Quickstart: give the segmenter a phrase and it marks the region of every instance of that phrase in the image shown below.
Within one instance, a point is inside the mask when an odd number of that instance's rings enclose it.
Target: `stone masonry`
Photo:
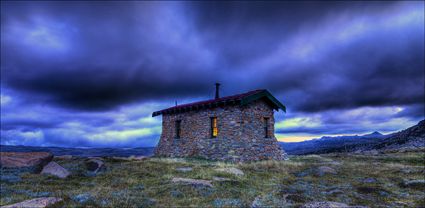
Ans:
[[[173,114],[164,114],[162,120],[162,132],[160,140],[155,152],[155,156],[170,157],[197,157],[214,160],[221,160],[237,162],[265,160],[284,160],[285,154],[279,145],[274,135],[274,112],[272,107],[264,100],[260,99],[245,105],[230,105],[206,109],[201,109],[192,111]],[[217,117],[218,131],[217,137],[213,138],[211,134],[211,117]],[[181,120],[181,127],[180,138],[176,138],[176,121]],[[269,138],[265,138],[264,119],[268,117],[268,132]]]

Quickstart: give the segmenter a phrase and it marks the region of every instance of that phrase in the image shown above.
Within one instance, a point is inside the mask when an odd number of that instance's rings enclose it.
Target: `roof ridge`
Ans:
[[[238,102],[242,103],[243,104],[245,102],[244,99],[251,97],[260,93],[265,93],[269,97],[273,97],[268,99],[272,99],[276,100],[272,102],[277,102],[283,107],[282,109],[286,108],[285,107],[277,101],[266,89],[255,89],[257,90],[253,90],[243,93],[236,94],[219,98],[215,98],[207,100],[193,102],[174,106],[164,109],[159,111],[153,112],[152,116],[156,116],[165,113],[172,113],[177,111],[186,110],[192,110],[192,108],[198,109],[201,107],[215,107],[222,104],[224,105],[229,104],[234,104]],[[259,98],[254,98],[257,99]]]

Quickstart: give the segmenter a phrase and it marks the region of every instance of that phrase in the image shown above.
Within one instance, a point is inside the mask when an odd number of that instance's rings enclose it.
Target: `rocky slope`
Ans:
[[[322,154],[340,152],[353,152],[376,151],[405,151],[425,148],[425,120],[422,120],[416,125],[396,133],[388,135],[383,135],[378,132],[361,136],[322,137],[323,138],[308,141],[293,143],[281,143],[282,148],[289,154],[297,155],[314,154]]]
[[[118,157],[141,156],[149,156],[153,154],[154,147],[125,148],[76,148],[54,147],[42,147],[24,146],[20,146],[0,145],[0,151],[3,152],[50,152],[55,156],[70,155],[82,157],[110,157],[114,156]]]

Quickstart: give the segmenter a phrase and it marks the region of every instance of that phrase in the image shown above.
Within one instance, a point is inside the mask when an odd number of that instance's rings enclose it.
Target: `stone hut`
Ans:
[[[152,117],[162,115],[162,132],[159,143],[155,150],[155,155],[165,157],[197,157],[214,160],[221,160],[238,162],[249,161],[266,160],[270,159],[277,160],[281,160],[285,158],[285,154],[278,143],[274,135],[274,110],[278,111],[280,109],[286,112],[285,106],[282,104],[266,90],[256,90],[240,94],[224,97],[219,97],[219,84],[216,84],[216,94],[215,99],[179,105],[152,113]]]

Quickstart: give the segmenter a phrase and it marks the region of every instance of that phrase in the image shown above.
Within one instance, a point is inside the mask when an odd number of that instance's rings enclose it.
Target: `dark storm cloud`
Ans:
[[[298,134],[322,135],[337,134],[358,134],[376,131],[392,132],[415,124],[424,117],[424,2],[187,2],[96,2],[7,2],[1,4],[1,144],[12,144],[68,146],[151,146],[156,144],[161,130],[160,118],[151,118],[151,112],[174,105],[174,101],[189,102],[213,97],[213,82],[222,82],[221,95],[228,95],[258,88],[266,88],[288,107],[287,114],[277,113],[276,131],[287,137]]]
[[[47,100],[63,106],[93,110],[101,110],[136,101],[165,100],[211,95],[211,84],[221,80],[229,94],[257,87],[270,89],[295,110],[313,112],[330,109],[368,106],[417,104],[423,101],[423,59],[424,55],[423,28],[416,23],[386,31],[378,31],[386,18],[411,12],[415,7],[423,7],[423,3],[378,2],[372,3],[351,2],[251,3],[237,3],[209,2],[205,3],[103,2],[79,3],[59,2],[7,2],[2,5],[2,82],[13,88],[45,95]],[[377,22],[365,22],[370,27],[376,27],[338,44],[332,38],[324,39],[320,36],[331,37],[346,27],[350,29],[351,20],[363,19]],[[304,47],[314,47],[315,52],[307,57],[291,60],[288,55]],[[268,63],[274,56],[282,58],[276,63]],[[311,56],[318,59],[312,62],[304,62]],[[330,47],[320,55],[322,47]]]
[[[55,103],[66,106],[89,109],[104,109],[134,101],[200,95],[210,88],[216,78],[208,65],[209,52],[203,48],[183,16],[178,12],[180,5],[157,3],[131,3],[119,4],[111,2],[102,3],[96,2],[85,4],[67,2],[53,3],[21,3],[5,2],[2,7],[2,52],[2,81],[13,88],[42,94]]]

